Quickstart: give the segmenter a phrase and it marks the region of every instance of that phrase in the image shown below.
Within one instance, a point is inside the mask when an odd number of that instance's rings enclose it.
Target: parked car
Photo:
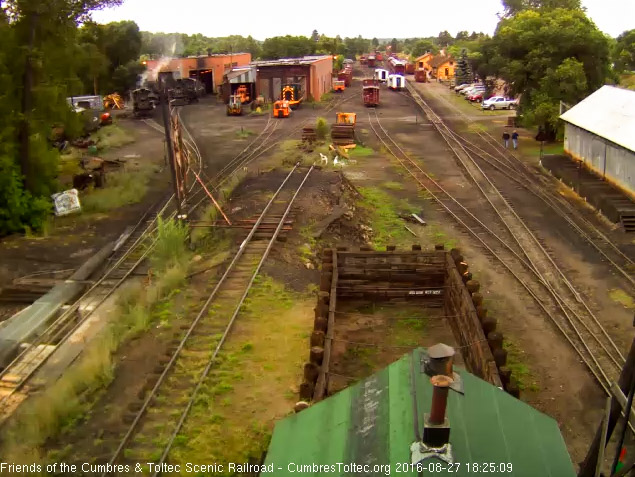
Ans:
[[[471,87],[463,89],[459,93],[466,96],[477,92],[484,92],[486,89],[484,85],[476,85]]]
[[[517,104],[517,100],[500,96],[495,96],[489,98],[482,103],[482,108],[491,110],[504,109],[512,109],[516,108]]]
[[[455,92],[457,92],[457,93],[463,89],[469,87],[473,86],[472,84],[464,83],[459,85],[455,87],[454,88]]]
[[[484,91],[476,91],[476,92],[466,95],[466,99],[467,99],[471,102],[482,102],[483,100],[484,95]]]

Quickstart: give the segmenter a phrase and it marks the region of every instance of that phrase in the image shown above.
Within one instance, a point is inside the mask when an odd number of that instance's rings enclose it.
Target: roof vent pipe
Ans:
[[[449,387],[453,383],[453,379],[444,375],[436,375],[431,378],[431,382],[433,386],[433,390],[431,408],[431,412],[424,415],[423,445],[434,448],[440,448],[449,443],[450,431],[450,425],[449,420],[446,416],[446,410]]]

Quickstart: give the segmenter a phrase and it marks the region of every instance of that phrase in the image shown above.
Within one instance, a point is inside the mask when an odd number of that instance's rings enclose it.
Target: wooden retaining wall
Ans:
[[[309,361],[304,365],[304,378],[300,388],[300,401],[316,402],[326,397],[333,336],[335,328],[335,314],[338,300],[346,299],[389,300],[420,300],[425,307],[443,306],[467,368],[472,373],[518,397],[518,387],[511,379],[511,372],[505,367],[507,354],[502,345],[503,335],[496,330],[497,320],[488,316],[484,306],[479,284],[474,280],[459,250],[444,251],[443,246],[437,246],[434,251],[421,251],[420,245],[413,245],[412,251],[397,251],[395,247],[389,246],[386,251],[373,251],[367,248],[356,251],[349,251],[345,248],[323,250],[320,289],[315,310],[314,328],[311,336]]]

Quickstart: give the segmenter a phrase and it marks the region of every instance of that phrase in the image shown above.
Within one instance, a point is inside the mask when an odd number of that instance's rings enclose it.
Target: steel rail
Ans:
[[[610,337],[593,312],[582,298],[578,292],[527,225],[518,215],[491,180],[467,151],[453,132],[424,100],[410,86],[409,90],[415,100],[430,118],[434,118],[435,126],[449,145],[447,136],[454,140],[463,150],[467,158],[473,165],[496,195],[498,195],[513,216],[537,246],[542,253],[541,258],[544,256],[558,274],[577,302],[581,304],[587,313],[619,357],[619,362],[600,340],[596,333],[592,332],[585,321],[565,300],[562,296],[558,295],[557,299],[573,314],[605,352],[608,357],[619,367],[624,361],[624,357],[615,343]],[[474,182],[493,208],[494,206],[479,182],[468,168],[463,158],[455,153]],[[552,283],[545,280],[549,287],[557,294],[556,288],[557,284]],[[545,273],[552,273],[548,268]],[[537,267],[532,263],[538,272]]]
[[[538,305],[550,318],[569,343],[578,354],[605,392],[609,392],[606,382],[605,376],[601,368],[596,369],[589,361],[586,355],[574,342],[561,324],[538,296],[508,263],[496,252],[482,238],[457,215],[422,181],[417,176],[392,149],[384,139],[379,134],[373,125],[369,115],[370,124],[372,129],[380,140],[388,150],[400,163],[406,170],[435,200],[440,205],[460,224],[511,273],[521,286],[523,286]],[[390,140],[412,166],[416,167],[423,175],[428,176],[399,146],[382,127],[378,117],[376,117],[377,123],[384,132],[388,140]],[[569,326],[573,328],[590,357],[592,355],[573,323],[569,322]],[[518,258],[520,258],[507,244],[503,244],[505,248]],[[453,196],[441,188],[446,195],[453,201],[458,202]],[[539,283],[544,286],[543,282],[539,280]],[[598,375],[602,373],[602,378]]]
[[[206,300],[199,312],[192,322],[155,384],[142,405],[114,453],[109,462],[111,466],[119,459],[123,451],[130,440],[151,402],[177,360],[190,336],[209,308],[217,293],[242,255],[246,247],[256,232],[260,224],[264,219],[267,212],[279,194],[298,167],[300,167],[298,162],[288,174],[274,194],[268,202],[247,237],[240,246],[237,252],[221,277]],[[103,472],[102,477],[108,476],[109,472]]]
[[[173,445],[174,441],[181,429],[194,403],[196,397],[201,386],[204,382],[219,352],[232,328],[233,324],[237,317],[243,304],[249,293],[253,284],[270,252],[273,247],[296,198],[314,168],[313,164],[290,200],[284,213],[258,264],[225,329],[223,334],[199,379],[194,390],[171,435],[158,462],[159,467],[164,463]],[[155,477],[162,472],[156,471],[153,475]]]
[[[576,221],[568,215],[567,211],[585,227],[593,233],[628,265],[635,266],[633,260],[625,254],[602,231],[583,216],[575,211],[569,202],[557,195],[544,185],[535,185],[531,189],[524,183],[520,184],[538,197],[563,218],[624,277],[634,286],[635,280],[629,272],[608,256],[606,252],[599,247],[594,239],[588,235]],[[519,159],[516,155],[509,151],[500,149],[503,148],[496,139],[487,131],[477,131],[477,135],[487,144],[495,150],[507,163],[509,168],[513,170],[514,174],[521,173],[527,179],[529,184],[534,184],[535,175],[526,163]],[[444,98],[439,97],[445,104],[456,111],[469,123],[474,122],[471,118]],[[493,156],[465,138],[455,132],[456,136],[473,147],[496,160]],[[414,101],[413,96],[403,95]],[[518,182],[517,178],[512,174],[512,179]]]
[[[134,253],[139,249],[156,229],[156,222],[167,210],[174,198],[173,193],[167,199],[163,198],[156,202],[154,206],[147,210],[134,226],[128,237],[128,240],[145,223],[153,210],[163,202],[162,206],[154,215],[153,219],[136,239],[112,266],[104,272],[95,283],[78,298],[39,335],[37,339],[30,342],[21,351],[0,373],[0,380],[6,375],[11,373],[17,364],[23,364],[26,368],[36,362],[36,364],[9,392],[0,398],[0,406],[18,391],[22,389],[53,353],[62,344],[88,320],[101,304],[113,294],[118,288],[137,268],[149,254],[156,244],[156,237],[143,253],[115,284],[109,287],[105,294],[87,304],[92,308],[86,313],[67,331],[70,317],[79,309],[82,302],[91,298],[91,294],[107,280],[114,271],[120,268],[123,263]],[[53,352],[45,352],[44,347],[30,356],[28,361],[22,361],[30,352],[46,342],[56,343]],[[162,133],[165,132],[163,128],[151,120],[142,120],[150,127]],[[4,416],[0,416],[0,427],[4,424]],[[173,217],[176,212],[172,212],[167,218]],[[199,159],[199,169],[203,164]],[[194,144],[197,152],[198,147]],[[177,114],[181,114],[177,109]]]

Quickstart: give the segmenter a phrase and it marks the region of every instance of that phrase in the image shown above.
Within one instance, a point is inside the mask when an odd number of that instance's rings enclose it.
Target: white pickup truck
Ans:
[[[494,96],[483,101],[482,106],[483,109],[495,110],[500,109],[512,109],[516,108],[517,104],[517,100],[500,96]]]

